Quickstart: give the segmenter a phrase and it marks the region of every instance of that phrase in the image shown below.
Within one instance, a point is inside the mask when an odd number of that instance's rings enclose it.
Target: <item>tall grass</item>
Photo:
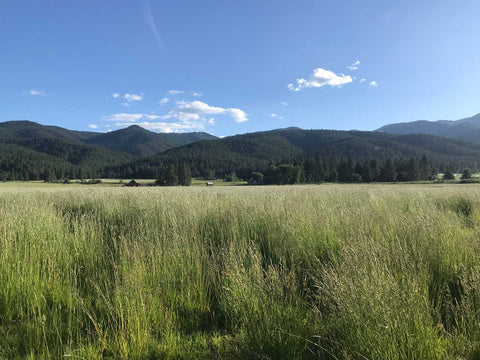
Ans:
[[[0,359],[413,359],[480,359],[480,189],[475,186],[380,185],[322,186],[139,189],[115,188],[56,188],[0,189]]]

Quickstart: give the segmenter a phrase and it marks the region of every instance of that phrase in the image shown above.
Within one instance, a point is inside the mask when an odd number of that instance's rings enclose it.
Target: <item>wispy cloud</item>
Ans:
[[[97,129],[98,127],[98,125],[94,124],[89,124],[88,127],[92,129]]]
[[[120,93],[113,93],[111,96],[112,98],[121,100],[124,102],[120,103],[124,106],[128,107],[135,102],[139,102],[139,101],[143,100],[144,94],[127,93],[122,96]]]
[[[168,93],[170,96],[174,96],[183,94],[184,95],[188,95],[196,97],[201,97],[203,94],[199,92],[195,91],[176,90],[175,90],[169,90]]]
[[[118,114],[114,114],[102,117],[102,119],[107,121],[128,122],[135,122],[139,120],[146,119],[151,120],[160,119],[161,117],[157,115],[138,113],[130,114],[132,113],[116,113]]]
[[[162,55],[165,55],[165,43],[160,33],[153,17],[153,15],[150,7],[150,3],[147,1],[144,6],[144,16],[146,24],[150,30],[155,40]]]
[[[369,84],[369,86],[374,87],[378,87],[378,83],[375,81],[371,81]]]
[[[273,118],[276,118],[280,120],[283,120],[283,116],[277,115],[279,114],[272,113],[269,115]]]
[[[280,104],[284,106],[288,106],[288,103],[286,102],[281,102]]]
[[[28,95],[37,96],[46,96],[46,95],[45,91],[36,89],[29,89],[31,90],[27,90],[26,92]]]
[[[357,70],[359,68],[360,62],[361,61],[356,60],[358,61],[356,61],[352,64],[346,67],[348,69],[352,71]]]
[[[120,99],[124,101],[122,104],[122,105],[127,106],[129,106],[131,103],[136,102],[143,100],[143,98],[144,94],[127,93],[122,96],[120,93],[114,93],[110,96],[115,99]]]
[[[287,88],[292,91],[297,92],[301,91],[305,88],[319,88],[328,85],[333,87],[337,87],[346,84],[350,83],[354,80],[348,75],[340,74],[338,75],[331,71],[322,68],[318,68],[314,70],[312,75],[307,79],[301,78],[296,80],[296,84],[292,83],[288,84]]]
[[[143,94],[141,95],[136,94],[132,94],[126,93],[123,98],[128,102],[130,102],[141,101],[143,98]]]
[[[165,97],[158,102],[160,103],[158,104],[163,105],[169,102],[170,100],[170,98],[166,97]]]
[[[364,79],[363,77],[361,80],[360,78],[360,83],[362,83],[366,81],[365,77]]]

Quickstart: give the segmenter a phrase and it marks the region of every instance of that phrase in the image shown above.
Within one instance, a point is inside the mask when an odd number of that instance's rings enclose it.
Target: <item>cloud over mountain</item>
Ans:
[[[314,70],[312,75],[307,79],[303,78],[297,79],[295,84],[293,83],[288,84],[287,88],[292,91],[297,92],[301,91],[305,88],[319,88],[328,85],[334,87],[341,86],[350,83],[354,80],[348,75],[340,74],[338,75],[331,71],[322,68],[318,68]]]

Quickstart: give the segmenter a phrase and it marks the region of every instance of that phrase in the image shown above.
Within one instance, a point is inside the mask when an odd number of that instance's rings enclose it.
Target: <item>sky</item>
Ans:
[[[480,113],[480,0],[329,0],[62,0],[0,0],[0,121],[25,120],[79,130],[110,131],[136,124],[157,132],[179,132],[204,131],[221,136],[295,126],[306,129],[372,130],[389,123],[419,120],[459,119]]]

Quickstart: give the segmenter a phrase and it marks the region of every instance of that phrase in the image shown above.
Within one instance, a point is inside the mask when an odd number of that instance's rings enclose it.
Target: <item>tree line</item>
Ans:
[[[270,164],[264,173],[254,171],[248,180],[250,184],[286,184],[332,182],[398,182],[421,181],[432,180],[436,178],[437,170],[426,156],[422,156],[420,160],[414,159],[388,159],[382,163],[375,159],[362,162],[361,161],[355,162],[351,159],[338,159],[334,157],[315,157],[307,159],[303,161],[287,161],[276,164]],[[448,174],[453,174],[449,170]]]
[[[201,168],[198,163],[183,162],[179,164],[171,163],[162,163],[146,167],[142,166],[137,167],[133,165],[114,167],[101,170],[80,166],[76,166],[57,160],[51,163],[51,158],[42,158],[40,162],[23,155],[23,161],[17,163],[19,155],[4,158],[0,163],[0,180],[8,181],[13,180],[40,180],[49,181],[79,179],[98,178],[102,177],[127,179],[132,178],[156,178],[156,185],[167,186],[190,185],[193,177],[208,179],[219,178],[224,178],[228,181],[236,181],[237,178],[247,180],[251,184],[284,184],[334,182],[394,182],[425,181],[435,179],[437,173],[443,171],[446,179],[452,179],[456,167],[436,167],[431,160],[424,156],[419,159],[388,159],[384,160],[374,159],[363,161],[355,161],[351,158],[339,158],[335,156],[312,156],[305,159],[287,159],[277,162],[260,161],[249,164],[243,161],[238,168],[234,164],[218,167],[214,163],[204,164],[205,168]],[[470,170],[461,177],[467,180],[470,176]]]
[[[156,180],[155,184],[158,186],[190,186],[192,181],[191,170],[189,164],[184,163],[177,166],[171,165],[167,168],[163,169],[162,170]]]

